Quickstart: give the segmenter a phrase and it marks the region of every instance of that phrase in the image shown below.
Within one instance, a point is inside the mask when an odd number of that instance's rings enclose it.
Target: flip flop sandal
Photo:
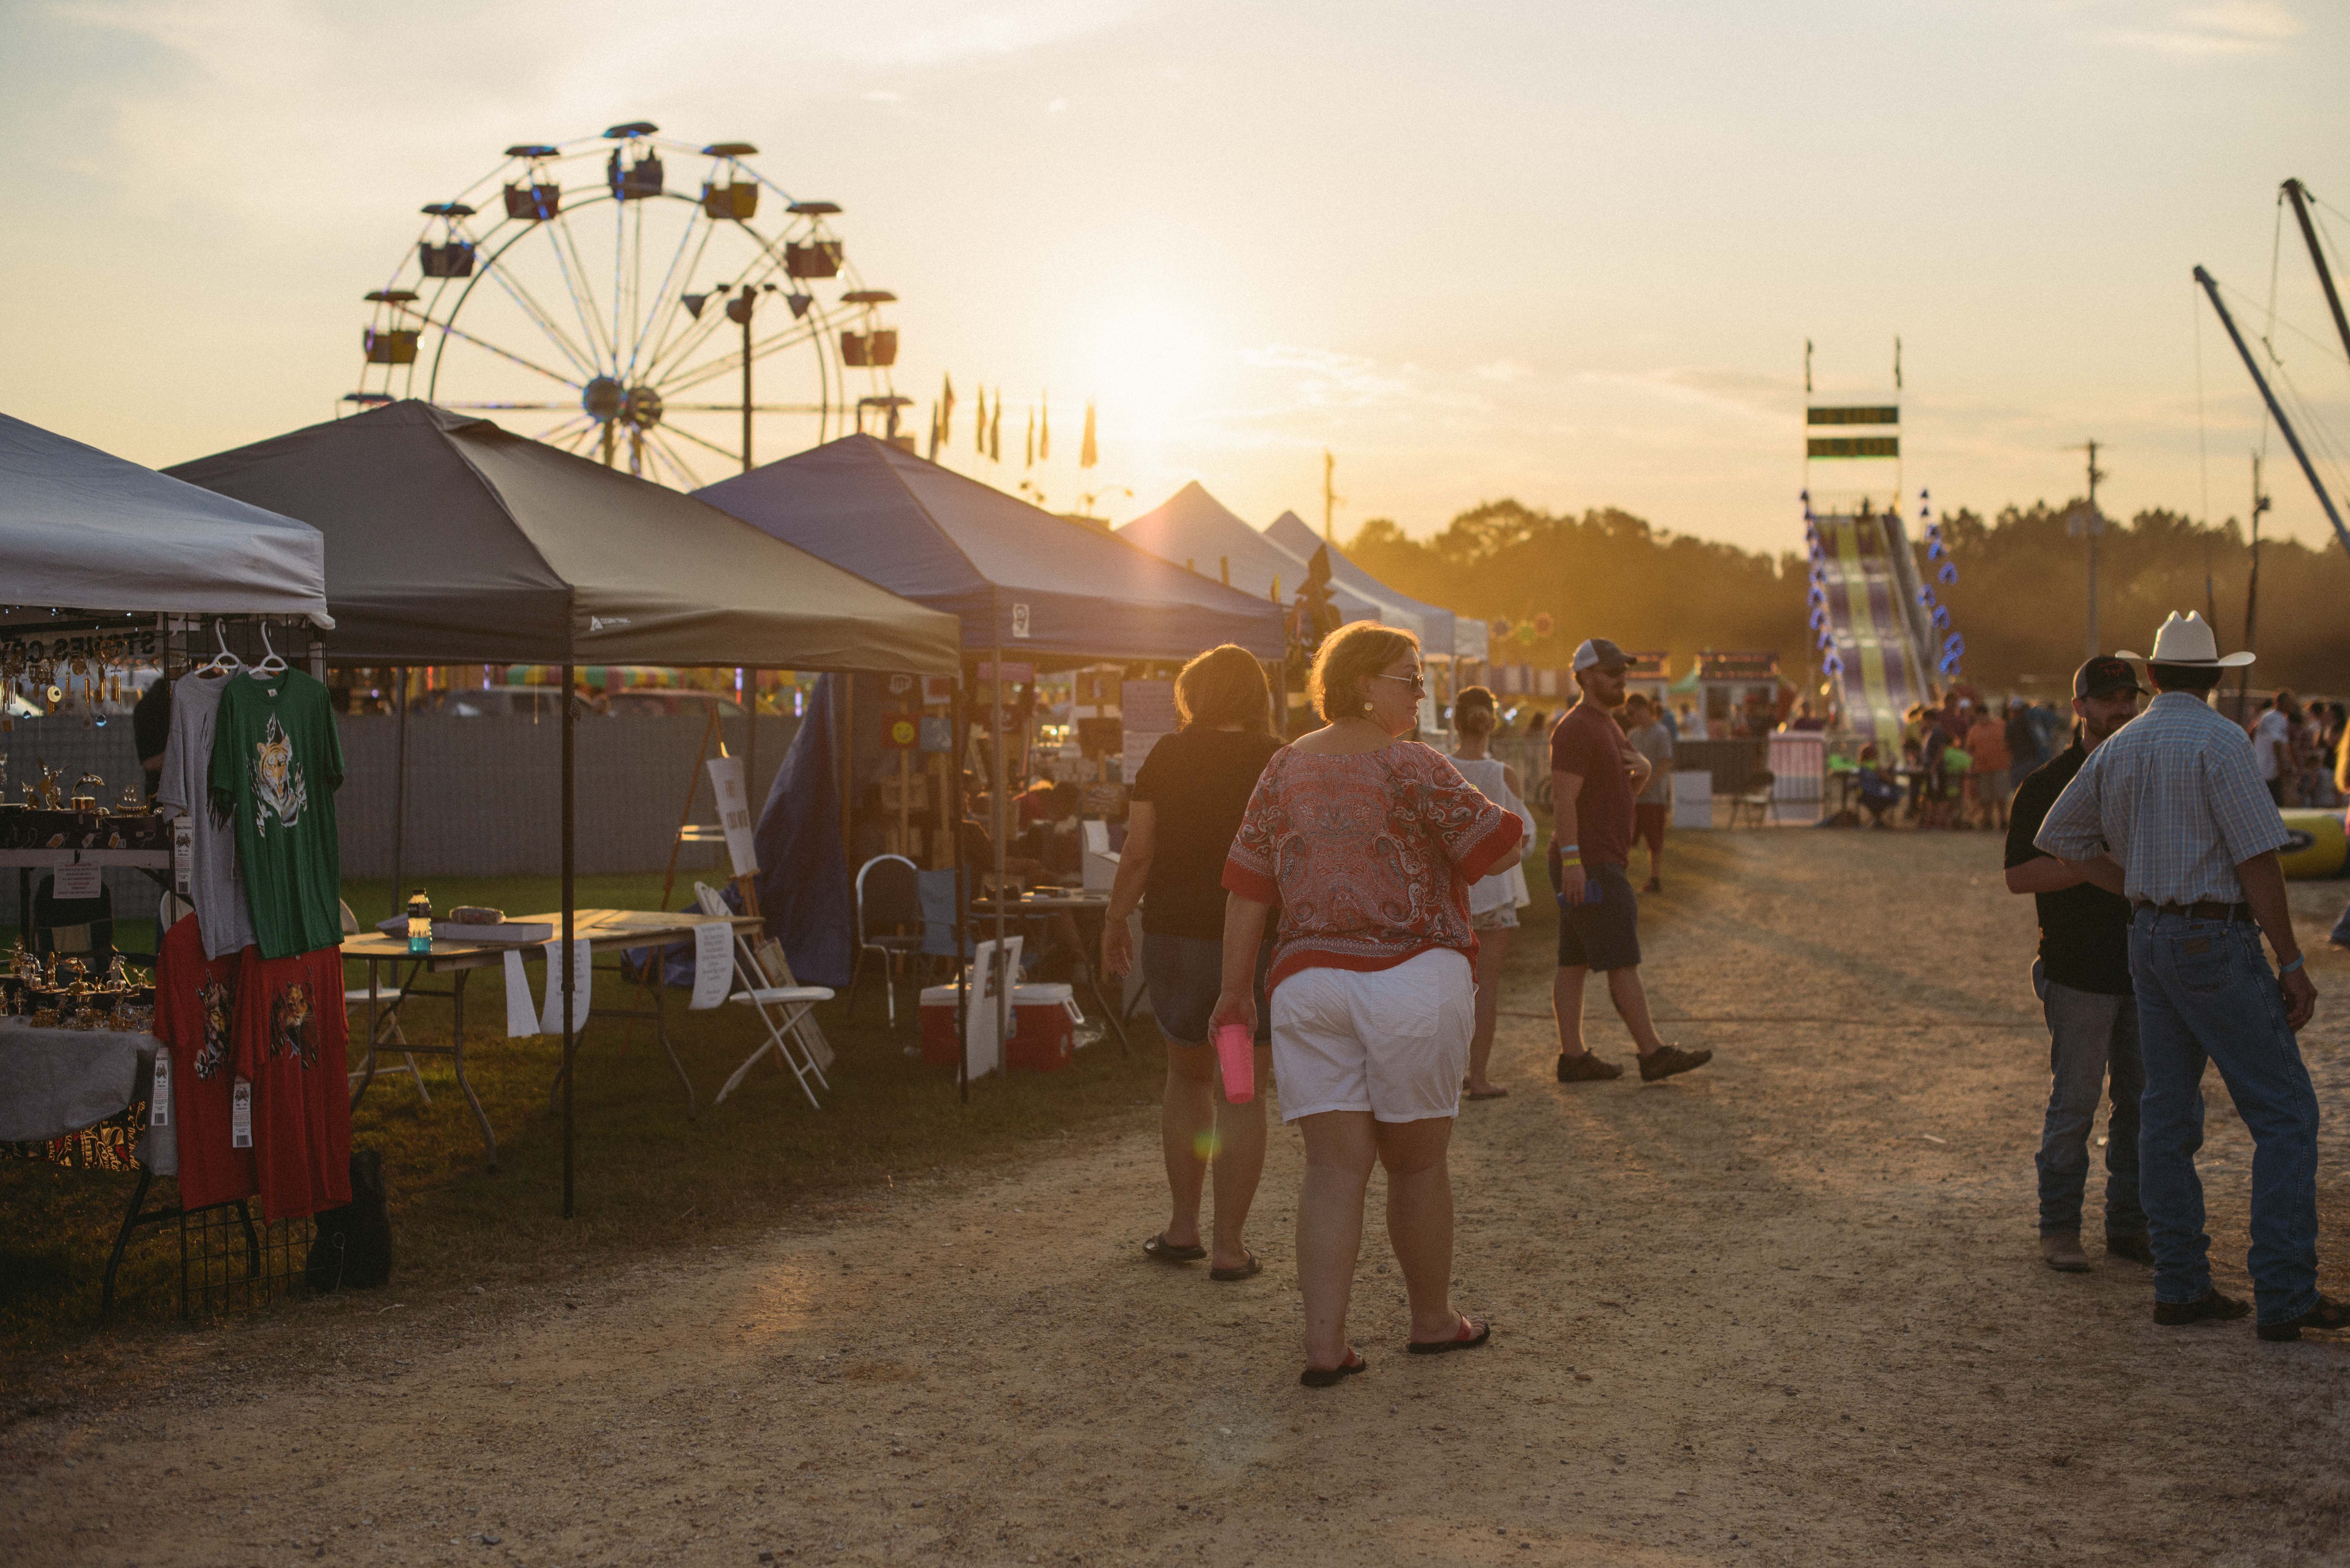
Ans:
[[[1142,1249],[1148,1257],[1163,1262],[1180,1263],[1202,1260],[1208,1255],[1205,1248],[1199,1245],[1177,1246],[1167,1241],[1162,1232],[1143,1242]]]
[[[1470,1349],[1483,1345],[1489,1341],[1492,1332],[1490,1323],[1461,1314],[1461,1331],[1451,1339],[1434,1342],[1407,1341],[1407,1353],[1417,1355],[1430,1355]]]
[[[1240,1267],[1210,1270],[1209,1279],[1215,1282],[1237,1282],[1255,1276],[1262,1272],[1262,1262],[1253,1251],[1244,1249],[1247,1252],[1247,1262]]]
[[[1346,1361],[1333,1368],[1306,1368],[1301,1372],[1299,1382],[1302,1386],[1315,1388],[1332,1386],[1346,1377],[1367,1370],[1367,1361],[1350,1345]]]

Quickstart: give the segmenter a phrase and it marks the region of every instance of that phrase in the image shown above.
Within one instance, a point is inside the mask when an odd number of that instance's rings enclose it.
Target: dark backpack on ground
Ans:
[[[391,1262],[391,1238],[380,1153],[372,1149],[355,1149],[350,1158],[349,1176],[352,1199],[348,1205],[318,1213],[316,1221],[316,1238],[307,1259],[306,1276],[310,1288],[318,1293],[346,1288],[376,1288],[389,1282]]]

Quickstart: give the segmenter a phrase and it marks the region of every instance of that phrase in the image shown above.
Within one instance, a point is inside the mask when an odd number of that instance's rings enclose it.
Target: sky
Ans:
[[[413,0],[393,8],[256,0],[0,0],[0,103],[11,220],[0,229],[0,410],[157,466],[329,419],[357,380],[365,304],[418,236],[420,206],[473,184],[513,141],[567,140],[639,118],[686,141],[751,140],[759,171],[799,199],[828,199],[862,281],[897,293],[899,392],[1003,390],[1005,463],[981,462],[960,428],[954,466],[1124,521],[1195,478],[1253,524],[1291,507],[1319,525],[1325,450],[1335,454],[1339,535],[1379,516],[1425,535],[1478,502],[1508,497],[1553,511],[1617,505],[1668,528],[1763,549],[1800,548],[1804,342],[1812,341],[1817,400],[1887,398],[1901,339],[1905,486],[1981,513],[2080,493],[2083,441],[2099,440],[2103,509],[2241,515],[2262,420],[2247,376],[2189,275],[2209,265],[2250,333],[2267,336],[2321,438],[2350,450],[2350,370],[2288,218],[2269,319],[2278,182],[2297,175],[2327,202],[2331,239],[2350,248],[2350,13],[2303,0],[1954,0],[1580,4],[898,0],[887,7]],[[2317,545],[2332,536],[2307,487],[2271,435],[2269,528]],[[1014,455],[1026,408],[1050,395],[1054,457],[1030,471]],[[1101,466],[1074,464],[1086,401],[1099,405]]]

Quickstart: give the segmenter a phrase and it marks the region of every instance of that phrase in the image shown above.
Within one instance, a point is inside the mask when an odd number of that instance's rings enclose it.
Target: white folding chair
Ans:
[[[816,1003],[834,998],[831,988],[788,983],[788,975],[770,978],[750,940],[738,930],[733,935],[734,970],[743,988],[729,996],[730,1002],[752,1006],[766,1031],[766,1038],[737,1068],[714,1096],[712,1104],[723,1102],[741,1083],[759,1059],[771,1050],[795,1077],[813,1107],[821,1109],[813,1084],[829,1089],[808,1034],[816,1028],[809,1014]],[[703,915],[723,918],[733,915],[718,891],[697,881],[694,891]]]
[[[405,1074],[410,1075],[422,1103],[428,1106],[432,1102],[412,1053],[400,1052],[404,1064],[379,1067],[372,1065],[373,1055],[385,1044],[406,1044],[399,1022],[399,998],[397,991],[387,996],[376,984],[366,987],[347,989],[344,993],[347,1013],[354,1007],[366,1008],[374,1019],[374,1034],[357,1064],[347,1063],[347,1090],[367,1080],[371,1071],[378,1075]],[[348,938],[360,929],[348,901],[340,903],[341,929]],[[377,972],[376,961],[369,961],[371,982]]]

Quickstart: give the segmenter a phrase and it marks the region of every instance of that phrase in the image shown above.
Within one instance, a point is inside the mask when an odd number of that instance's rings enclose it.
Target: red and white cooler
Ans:
[[[1053,1071],[1067,1066],[1073,1059],[1075,1025],[1083,1020],[1069,983],[1023,983],[1014,988],[1014,1032],[1006,1043],[1005,1062],[1009,1068],[1036,1071]]]

